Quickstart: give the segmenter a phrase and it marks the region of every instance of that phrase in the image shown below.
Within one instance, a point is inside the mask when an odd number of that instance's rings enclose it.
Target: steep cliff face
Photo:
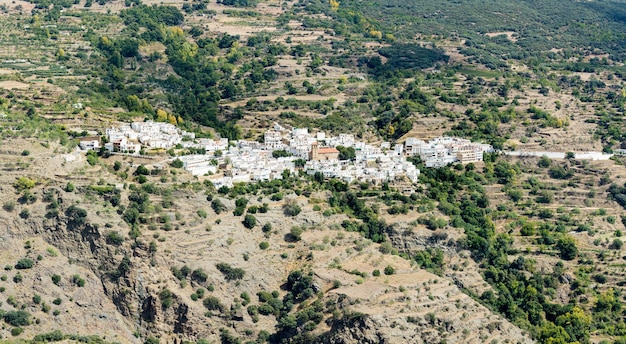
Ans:
[[[5,289],[1,294],[3,298],[12,301],[0,304],[0,309],[6,312],[20,309],[30,313],[30,325],[22,326],[24,337],[31,337],[37,334],[58,330],[69,334],[96,335],[124,343],[139,342],[133,335],[133,327],[130,319],[123,316],[105,288],[99,272],[96,268],[98,259],[92,257],[89,240],[93,229],[85,228],[85,232],[71,233],[56,226],[42,226],[43,221],[35,216],[28,221],[13,220],[3,215],[0,219],[0,249],[2,253],[0,260],[5,268],[1,285]],[[31,268],[25,269],[10,268],[23,259],[30,259],[35,262]],[[11,327],[2,327],[0,333],[5,338],[10,338]],[[79,257],[85,257],[84,264]]]

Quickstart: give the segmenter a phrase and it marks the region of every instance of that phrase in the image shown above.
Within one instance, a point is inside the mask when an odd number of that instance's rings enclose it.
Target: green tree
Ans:
[[[216,198],[214,198],[211,203],[211,206],[213,210],[214,210],[216,214],[219,214],[227,210],[227,208],[220,199]]]
[[[575,239],[568,235],[564,235],[558,240],[556,244],[556,248],[560,251],[560,257],[565,260],[572,260],[576,258],[578,254],[578,248],[577,250]]]
[[[339,160],[355,160],[356,158],[356,152],[354,148],[352,147],[345,147],[340,145],[335,148],[339,151]]]
[[[556,318],[556,325],[563,327],[573,340],[579,341],[581,343],[589,343],[590,331],[592,316],[585,314],[584,310],[577,306],[574,306],[571,311]]]
[[[182,168],[183,166],[184,165],[182,160],[178,158],[177,158],[171,162],[171,166],[175,168]]]
[[[253,215],[249,214],[247,214],[244,218],[243,224],[246,228],[251,229],[256,225],[257,221],[257,220]]]

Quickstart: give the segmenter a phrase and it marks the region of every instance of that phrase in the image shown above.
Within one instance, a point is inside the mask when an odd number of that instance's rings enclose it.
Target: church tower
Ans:
[[[318,142],[313,142],[311,146],[310,159],[311,160],[315,161],[319,160],[318,149]]]

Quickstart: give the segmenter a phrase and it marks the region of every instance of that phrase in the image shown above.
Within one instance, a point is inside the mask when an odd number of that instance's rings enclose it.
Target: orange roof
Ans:
[[[323,147],[318,149],[318,154],[324,154],[339,153],[339,152],[336,148],[330,147]]]

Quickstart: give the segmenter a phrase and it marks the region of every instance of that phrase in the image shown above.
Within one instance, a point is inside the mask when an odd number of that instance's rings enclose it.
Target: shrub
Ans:
[[[179,269],[175,267],[172,268],[172,272],[173,274],[177,279],[181,281],[183,280],[190,274],[191,270],[188,266],[184,265],[183,267]]]
[[[389,265],[385,267],[384,272],[385,275],[393,275],[395,273],[395,269],[390,265]]]
[[[15,203],[11,201],[4,203],[2,209],[8,212],[12,212],[15,208]]]
[[[267,223],[262,227],[262,231],[265,233],[267,233],[271,231],[272,230],[272,226],[271,223]]]
[[[22,258],[24,259],[20,259],[15,266],[16,269],[29,269],[33,267],[34,263],[34,262],[32,259],[28,258]]]
[[[542,168],[547,168],[551,166],[552,161],[545,155],[541,157],[538,163],[538,166]]]
[[[184,166],[183,161],[178,158],[177,158],[171,162],[171,166],[175,168],[182,168]]]
[[[23,329],[19,327],[14,327],[16,328],[11,329],[11,335],[14,336],[19,336],[23,331]]]
[[[160,342],[161,341],[157,338],[150,336],[152,337],[148,337],[145,341],[144,344],[159,344]]]
[[[269,205],[267,203],[263,203],[261,207],[259,207],[258,211],[261,213],[267,213],[269,209]]]
[[[244,291],[240,294],[240,298],[243,300],[242,304],[243,306],[247,306],[250,302],[251,301],[250,297],[248,293]]]
[[[66,209],[65,214],[68,217],[69,223],[75,226],[80,226],[85,224],[86,223],[87,211],[74,205],[72,205]]]
[[[615,238],[612,243],[611,243],[609,247],[610,249],[619,250],[623,247],[623,242],[621,239]]]
[[[299,241],[301,240],[301,236],[303,232],[303,230],[301,227],[297,226],[293,226],[290,231],[290,238],[294,241]]]
[[[246,215],[244,219],[243,224],[246,228],[251,229],[256,225],[257,221],[255,217],[253,215],[249,214],[247,215]]]
[[[200,209],[197,211],[197,215],[202,218],[207,218],[208,214],[207,213],[204,209]]]
[[[214,198],[211,203],[211,206],[213,210],[214,210],[216,214],[219,214],[227,210],[226,206],[220,200],[216,198]]]
[[[16,283],[18,283],[22,282],[23,278],[21,274],[19,273],[18,273],[13,277],[13,281]]]
[[[134,171],[134,175],[144,175],[146,176],[150,174],[150,172],[146,166],[142,164],[143,165],[138,166],[135,172]]]
[[[39,304],[41,301],[41,296],[37,294],[35,294],[32,299],[34,304]]]
[[[161,301],[161,305],[163,309],[166,309],[170,307],[173,301],[173,293],[168,289],[163,289],[163,290],[159,292],[159,298]]]
[[[63,334],[60,330],[54,330],[54,331],[47,333],[39,334],[33,337],[33,342],[37,343],[44,342],[56,342],[60,341],[64,339],[64,335]]]
[[[75,186],[70,182],[69,181],[66,185],[65,190],[67,192],[73,192],[75,190]]]
[[[259,244],[260,249],[263,250],[267,250],[265,249],[269,248],[269,243],[264,241]]]
[[[224,307],[219,300],[220,299],[214,296],[210,295],[203,300],[203,304],[208,310],[213,311],[223,311]]]
[[[372,274],[372,275],[376,277],[379,276],[380,276],[380,270],[377,269],[373,271]]]
[[[19,214],[20,218],[24,219],[28,219],[30,215],[30,213],[28,209],[23,209]]]
[[[534,235],[536,231],[535,228],[534,224],[530,222],[528,222],[524,224],[520,230],[520,234],[523,236],[530,236]]]
[[[208,276],[206,272],[202,269],[197,269],[192,272],[191,279],[198,282],[204,282],[207,280]]]
[[[9,311],[4,314],[4,321],[10,325],[13,326],[17,327],[22,326],[26,326],[30,324],[30,314],[25,311],[20,310],[16,311]]]
[[[56,305],[60,305],[62,302],[63,301],[59,298],[57,298],[51,302]]]
[[[55,274],[51,276],[52,281],[56,286],[60,285],[61,277],[60,275],[56,274]]]
[[[244,269],[238,268],[234,268],[229,265],[230,264],[224,263],[218,263],[217,262],[216,267],[224,276],[227,281],[238,280],[242,279],[244,277],[245,273]]]
[[[36,180],[30,179],[26,177],[20,177],[13,185],[15,189],[19,192],[26,190],[32,189],[36,184]]]
[[[301,211],[302,210],[295,200],[290,200],[283,205],[283,213],[287,216],[297,216]]]
[[[85,283],[85,280],[77,274],[76,274],[72,276],[71,282],[75,284],[79,287],[84,287]]]
[[[124,238],[119,232],[115,231],[109,231],[106,235],[106,243],[112,245],[119,246],[124,242]]]
[[[602,284],[606,283],[607,279],[605,275],[603,274],[597,274],[593,276],[594,281],[598,283]]]

